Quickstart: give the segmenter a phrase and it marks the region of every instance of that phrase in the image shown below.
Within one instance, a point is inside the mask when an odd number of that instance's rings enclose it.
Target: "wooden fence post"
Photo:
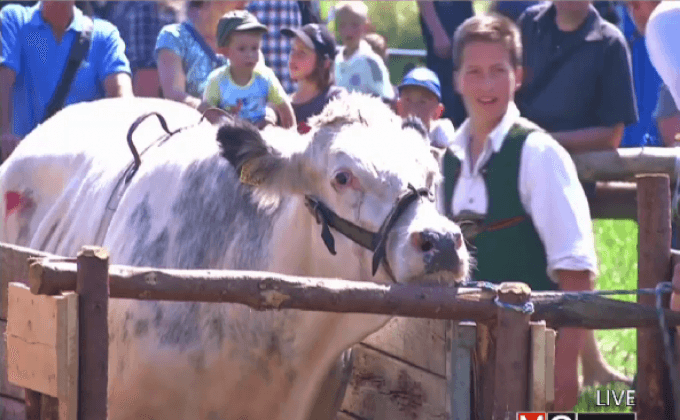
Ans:
[[[638,217],[639,229],[638,288],[655,288],[657,284],[670,278],[671,213],[670,206],[670,184],[668,175],[663,174],[637,176]],[[666,385],[668,377],[663,349],[663,340],[658,327],[638,328],[637,337],[638,354],[636,403],[639,420],[653,420],[670,418],[671,404],[663,403],[668,392]],[[654,295],[638,295],[638,303],[654,306],[656,299]],[[664,296],[664,306],[668,308],[669,296]]]
[[[79,373],[78,396],[78,418],[84,420],[107,420],[108,352],[108,298],[109,294],[108,277],[108,253],[103,248],[87,246],[82,248],[77,257],[77,282],[76,291],[79,297]]]
[[[528,406],[529,356],[530,314],[500,307],[498,307],[497,347],[495,375],[493,420],[515,419],[517,411],[527,410]],[[523,283],[504,283],[500,285],[499,296],[499,302],[515,305],[522,305],[529,301],[531,293],[529,286]]]

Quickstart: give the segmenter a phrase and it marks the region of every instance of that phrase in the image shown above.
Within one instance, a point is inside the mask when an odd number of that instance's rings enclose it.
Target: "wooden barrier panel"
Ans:
[[[385,355],[360,343],[354,347],[354,358],[353,375],[347,390],[341,410],[356,419],[424,420],[446,418],[446,379],[442,378]]]
[[[448,393],[447,404],[447,411],[450,420],[467,420],[471,419],[472,411],[471,401],[472,385],[471,379],[472,365],[472,355],[475,347],[477,336],[477,328],[475,323],[469,322],[460,322],[462,323],[451,322],[451,326],[448,331],[447,344],[448,357],[447,358],[447,389]]]
[[[9,382],[7,375],[7,364],[6,341],[6,321],[0,321],[0,396],[13,398],[19,400],[24,400],[24,389]]]
[[[0,396],[0,420],[26,420],[25,405],[20,401],[15,400],[4,396]]]
[[[445,347],[446,321],[417,318],[395,317],[388,322],[383,328],[365,339],[363,343],[373,348],[393,356],[399,359],[442,377],[446,377]]]
[[[77,415],[78,347],[77,298],[75,293],[69,292],[61,296],[34,296],[25,285],[18,283],[10,283],[9,288],[7,338],[7,374],[10,382],[15,385],[33,390],[59,399],[60,418],[66,420],[75,420]]]
[[[531,368],[529,380],[529,409],[536,411],[545,411],[546,405],[546,391],[545,387],[546,381],[546,327],[545,322],[535,322],[530,324],[530,368]]]
[[[546,354],[546,381],[545,385],[546,395],[546,411],[553,411],[554,407],[555,395],[555,351],[556,331],[552,329],[546,329],[545,333],[546,339],[546,344],[545,348]]]

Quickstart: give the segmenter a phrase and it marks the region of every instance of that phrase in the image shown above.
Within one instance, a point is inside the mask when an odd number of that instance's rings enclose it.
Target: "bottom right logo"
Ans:
[[[568,412],[554,413],[532,412],[525,412],[523,413],[517,413],[517,420],[637,420],[636,413],[578,413]]]

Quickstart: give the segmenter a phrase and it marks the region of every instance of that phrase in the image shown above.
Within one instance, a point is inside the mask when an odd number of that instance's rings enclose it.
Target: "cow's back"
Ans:
[[[116,98],[76,104],[66,108],[27,135],[10,157],[0,168],[0,191],[5,202],[0,213],[0,240],[56,253],[63,247],[64,237],[58,242],[58,231],[67,232],[71,227],[59,223],[70,223],[63,219],[78,212],[76,200],[85,201],[96,207],[81,216],[80,225],[83,233],[90,232],[89,243],[96,244],[95,237],[100,227],[101,215],[105,206],[102,197],[109,197],[123,173],[133,160],[126,138],[129,128],[139,116],[155,110],[165,117],[171,130],[197,123],[201,117],[198,112],[182,104],[166,100],[145,98]],[[165,133],[153,116],[141,124],[132,136],[137,149],[141,151]],[[13,208],[7,198],[18,197],[21,201],[20,208]],[[88,216],[92,216],[92,220],[82,220]],[[71,246],[79,246],[74,241]]]

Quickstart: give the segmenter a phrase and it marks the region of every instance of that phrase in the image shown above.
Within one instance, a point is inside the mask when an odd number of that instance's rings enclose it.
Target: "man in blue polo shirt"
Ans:
[[[4,7],[0,12],[1,36],[2,51],[0,55],[0,120],[2,159],[6,158],[22,138],[35,128],[43,119],[48,102],[53,95],[67,62],[71,47],[80,35],[88,18],[76,7],[74,1],[44,1],[30,7],[11,5]],[[63,105],[95,100],[105,97],[132,96],[129,62],[124,53],[125,46],[116,28],[106,21],[95,19],[93,23],[92,38],[89,52],[76,73]]]

